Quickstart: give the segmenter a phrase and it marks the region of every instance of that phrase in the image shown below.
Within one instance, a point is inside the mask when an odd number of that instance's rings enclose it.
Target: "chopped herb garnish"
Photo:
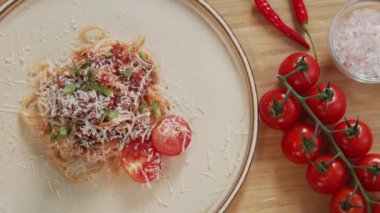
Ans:
[[[63,95],[67,95],[70,94],[74,92],[76,88],[75,84],[68,84],[61,90],[61,94]]]
[[[110,110],[112,109],[106,108],[104,111],[105,116],[107,119],[111,119],[116,118],[120,115],[119,114],[116,110],[114,111]]]
[[[90,90],[94,90],[101,93],[106,96],[111,96],[113,94],[112,90],[109,89],[100,85],[93,83],[89,85],[88,88]]]
[[[49,133],[52,133],[53,129],[52,130],[52,126],[50,122],[48,122],[48,129]]]
[[[95,80],[95,76],[92,70],[93,69],[88,69],[87,74],[88,77],[90,81],[94,81]]]
[[[113,53],[109,52],[105,52],[104,54],[103,52],[103,56],[106,58],[108,58],[108,59],[113,57]]]
[[[139,109],[141,112],[145,112],[146,110],[146,105],[145,104],[141,104],[139,107]]]
[[[78,68],[69,66],[65,66],[65,68],[74,73],[79,73],[81,70]]]
[[[82,77],[78,76],[77,78],[77,82],[80,84],[83,84],[84,83],[84,79],[83,81]]]
[[[145,52],[141,51],[139,51],[138,54],[140,58],[144,61],[146,61],[148,58],[147,54]]]
[[[51,139],[51,140],[56,141],[67,138],[69,134],[69,132],[66,127],[62,126],[60,129],[59,134],[52,134]]]
[[[153,102],[152,105],[152,109],[156,111],[157,110],[159,109],[159,104],[157,102]]]
[[[125,70],[127,71],[122,71],[121,74],[126,77],[129,77],[133,75],[131,74],[133,74],[131,70]]]
[[[89,68],[87,67],[90,65],[90,61],[87,59],[85,59],[85,60],[80,68],[83,69]]]
[[[158,116],[160,113],[159,108],[159,104],[157,102],[153,102],[151,107],[152,107],[153,112],[153,116],[155,117],[159,117]]]

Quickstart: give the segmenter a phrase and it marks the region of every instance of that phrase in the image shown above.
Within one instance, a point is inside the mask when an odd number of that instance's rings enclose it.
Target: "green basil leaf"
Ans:
[[[153,102],[151,107],[152,107],[153,112],[153,116],[156,118],[160,115],[159,104],[157,102]]]
[[[121,74],[126,77],[129,77],[133,75],[131,74],[133,74],[131,70],[125,70],[127,71],[122,71]]]
[[[146,110],[146,105],[145,104],[141,104],[139,107],[139,109],[141,112],[145,112]]]
[[[88,69],[87,74],[88,77],[90,81],[94,81],[95,80],[95,76],[92,70],[93,69]]]
[[[148,59],[148,55],[144,52],[142,51],[138,51],[138,54],[140,58],[144,61],[146,61]]]
[[[105,117],[109,119],[117,118],[119,115],[120,114],[116,111],[117,110],[113,111],[108,108],[107,107],[104,111]]]
[[[81,67],[79,68],[84,69],[88,68],[89,64],[90,66],[90,61],[87,59],[85,59],[85,60]]]
[[[78,68],[70,66],[65,66],[66,69],[74,73],[80,73],[81,70]]]
[[[60,129],[59,134],[55,135],[54,133],[51,137],[51,140],[56,141],[67,138],[69,134],[69,132],[65,126],[62,126]]]
[[[89,85],[88,88],[90,90],[94,90],[100,93],[101,93],[106,96],[111,96],[113,94],[112,90],[109,89],[100,85],[93,83]]]
[[[65,96],[66,95],[70,94],[74,92],[76,88],[75,84],[68,84],[61,90],[61,94]]]
[[[152,104],[152,108],[155,112],[156,111],[159,109],[159,104],[157,102],[153,102]]]
[[[106,58],[108,58],[108,59],[113,57],[113,53],[109,52],[105,52],[104,54],[103,52],[103,56]]]
[[[53,129],[51,124],[52,123],[48,122],[48,129],[49,133],[52,133]]]

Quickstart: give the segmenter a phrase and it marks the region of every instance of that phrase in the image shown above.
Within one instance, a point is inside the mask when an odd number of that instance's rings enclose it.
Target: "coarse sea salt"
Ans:
[[[372,9],[361,9],[353,12],[349,17],[342,19],[339,26],[337,27],[335,35],[335,44],[334,49],[336,53],[338,61],[351,73],[370,78],[380,78],[380,62],[379,58],[380,54],[380,12]]]

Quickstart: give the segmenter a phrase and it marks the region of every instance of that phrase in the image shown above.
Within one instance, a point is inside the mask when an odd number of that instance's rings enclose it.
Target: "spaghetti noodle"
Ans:
[[[62,173],[73,181],[86,180],[91,175],[107,167],[114,173],[118,172],[121,151],[128,142],[140,138],[144,141],[149,138],[153,128],[169,107],[169,102],[162,96],[159,86],[158,67],[150,54],[142,48],[144,37],[139,37],[137,41],[131,44],[106,37],[106,31],[97,26],[91,25],[81,29],[78,46],[64,65],[56,65],[46,62],[41,63],[30,72],[31,76],[36,78],[37,90],[22,103],[21,116],[29,125],[40,133],[42,139],[48,147],[53,161]]]

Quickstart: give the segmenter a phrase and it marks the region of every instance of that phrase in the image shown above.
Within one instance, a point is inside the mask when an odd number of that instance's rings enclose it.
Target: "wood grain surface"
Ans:
[[[289,162],[282,156],[280,145],[283,132],[270,129],[260,120],[259,135],[256,152],[253,163],[248,176],[244,184],[228,212],[296,212],[319,213],[328,212],[330,196],[317,194],[308,187],[305,177],[305,165],[296,165]],[[252,5],[250,0],[209,0],[210,4],[220,13],[229,24],[240,41],[253,67],[259,98],[267,91],[278,86],[275,78],[280,62],[291,53],[304,50],[280,33],[265,20]],[[380,152],[380,120],[380,109],[378,111],[380,84],[374,85],[363,84],[351,80],[337,70],[330,58],[328,48],[328,33],[331,21],[336,13],[348,0],[307,0],[306,3],[309,11],[310,31],[316,43],[321,69],[322,81],[332,81],[341,87],[345,92],[348,100],[347,117],[354,118],[358,116],[372,128],[374,136],[374,146],[371,152]],[[296,26],[291,5],[289,0],[268,0],[285,22],[294,27]]]

